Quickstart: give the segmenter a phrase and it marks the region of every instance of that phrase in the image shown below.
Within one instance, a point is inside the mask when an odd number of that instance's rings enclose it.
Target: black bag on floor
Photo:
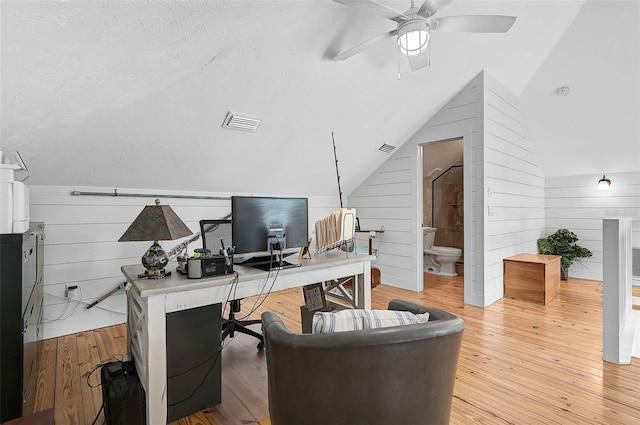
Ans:
[[[101,369],[101,380],[105,421],[106,425],[146,425],[146,418],[145,393],[142,387],[133,362],[131,361],[125,362],[117,361],[104,364]]]

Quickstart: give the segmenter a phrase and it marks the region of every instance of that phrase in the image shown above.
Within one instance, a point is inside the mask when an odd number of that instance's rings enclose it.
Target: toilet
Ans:
[[[435,233],[437,229],[432,227],[423,227],[423,232],[424,272],[438,275],[449,276],[457,276],[455,269],[456,262],[461,258],[462,250],[458,248],[434,246]]]

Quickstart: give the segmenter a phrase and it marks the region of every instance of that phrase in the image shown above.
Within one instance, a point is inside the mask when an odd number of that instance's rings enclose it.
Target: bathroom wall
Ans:
[[[425,176],[423,179],[423,227],[432,227],[433,223],[432,218],[432,199],[431,178]]]
[[[434,209],[433,227],[437,228],[434,244],[438,246],[451,247],[462,249],[464,248],[464,198],[463,167],[456,167],[450,169],[435,180],[433,185],[428,184],[434,188],[432,193]]]
[[[464,244],[463,237],[464,224],[463,201],[463,183],[464,143],[462,139],[457,138],[453,140],[447,140],[428,143],[422,146],[423,165],[422,169],[423,179],[422,187],[423,191],[423,226],[437,227],[435,245],[462,248]],[[438,212],[435,218],[437,226],[432,218],[432,181],[436,184],[438,189],[435,195],[438,201],[436,205]]]

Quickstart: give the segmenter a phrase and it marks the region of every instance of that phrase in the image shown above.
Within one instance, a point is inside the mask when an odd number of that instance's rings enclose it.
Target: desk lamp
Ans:
[[[118,242],[131,241],[154,241],[153,245],[150,247],[142,257],[142,264],[147,271],[139,277],[160,278],[170,274],[170,272],[165,272],[164,268],[167,264],[169,260],[167,254],[158,243],[159,240],[174,240],[193,234],[190,230],[176,214],[169,205],[160,205],[160,199],[155,199],[155,205],[147,205],[120,238]]]

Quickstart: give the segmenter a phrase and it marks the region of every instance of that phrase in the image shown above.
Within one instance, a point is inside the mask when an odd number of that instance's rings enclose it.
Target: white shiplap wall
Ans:
[[[373,243],[378,250],[378,258],[374,265],[380,269],[383,283],[389,284],[407,289],[417,290],[412,274],[413,270],[412,257],[414,230],[411,218],[411,212],[413,204],[411,182],[411,165],[412,157],[410,144],[405,143],[374,173],[367,179],[365,183],[349,195],[349,206],[356,209],[360,222],[361,230],[373,230],[384,229],[382,236]]]
[[[376,264],[380,269],[383,283],[417,291],[422,290],[422,220],[419,206],[422,202],[422,163],[420,145],[458,137],[464,138],[465,210],[465,303],[486,306],[503,296],[502,259],[521,252],[535,252],[537,239],[542,236],[544,227],[544,184],[542,172],[531,142],[528,138],[526,124],[517,98],[483,71],[469,83],[442,109],[368,179],[349,196],[349,205],[356,208],[363,227],[385,228],[384,237],[378,242],[380,254]]]
[[[379,248],[379,257],[375,265],[380,268],[383,283],[419,292],[423,288],[422,271],[422,255],[418,256],[422,251],[422,209],[417,208],[422,202],[422,160],[420,146],[426,143],[460,137],[464,138],[465,190],[465,297],[471,296],[478,275],[477,264],[483,264],[475,258],[482,251],[477,249],[476,213],[477,209],[476,189],[468,190],[471,181],[476,182],[478,177],[476,173],[482,168],[474,166],[478,161],[477,156],[482,124],[481,116],[482,76],[478,75],[469,83],[440,111],[405,143],[361,185],[349,195],[349,205],[356,208],[363,228],[385,229],[384,235],[376,242]],[[469,303],[482,303],[476,300]]]
[[[122,291],[110,297],[90,310],[86,310],[86,304],[70,302],[65,312],[66,302],[63,298],[65,285],[79,285],[84,302],[90,303],[124,281],[120,269],[122,265],[139,263],[141,257],[149,246],[150,242],[116,242],[145,206],[153,204],[154,198],[99,196],[72,196],[71,191],[100,192],[114,192],[109,188],[49,186],[30,186],[31,220],[45,222],[45,303],[44,316],[48,320],[44,327],[44,339],[125,322],[126,299]],[[199,220],[225,217],[231,210],[230,201],[223,199],[212,200],[167,198],[159,197],[162,204],[169,204],[194,233],[199,232]],[[339,208],[337,197],[319,197],[309,197],[309,211],[310,233],[316,220]],[[119,189],[119,193],[133,193],[202,196],[228,198],[232,194],[156,190]],[[181,240],[160,242],[166,251],[177,245]],[[202,246],[199,240],[189,245],[189,251]],[[62,314],[65,320],[55,320]]]
[[[547,177],[545,181],[546,212],[545,237],[560,228],[566,228],[574,232],[579,237],[578,244],[592,251],[593,256],[573,264],[569,271],[570,277],[598,280],[603,279],[602,219],[607,218],[632,217],[632,247],[640,247],[640,172],[615,172],[605,174],[613,183],[608,190],[599,190],[596,185],[602,174]]]
[[[482,72],[469,83],[419,131],[409,141],[414,146],[413,151],[417,158],[413,172],[413,186],[416,191],[413,208],[421,216],[424,206],[423,197],[423,162],[420,146],[425,144],[459,137],[463,138],[464,188],[464,296],[465,302],[474,305],[484,305],[484,281],[482,277],[484,273],[483,264],[484,252],[482,248],[483,240],[482,236],[483,232],[482,208],[483,154],[482,144],[483,140],[483,94],[484,80]],[[422,223],[419,217],[414,221],[417,231],[416,250],[413,254],[416,258],[415,278],[421,287],[423,282],[423,264]]]
[[[490,75],[484,73],[485,80],[484,101],[484,186],[483,194],[485,207],[485,243],[484,284],[485,306],[503,297],[503,259],[519,253],[537,253],[537,239],[544,235],[545,211],[544,176],[532,142],[529,137],[526,122],[518,98],[506,89]]]

